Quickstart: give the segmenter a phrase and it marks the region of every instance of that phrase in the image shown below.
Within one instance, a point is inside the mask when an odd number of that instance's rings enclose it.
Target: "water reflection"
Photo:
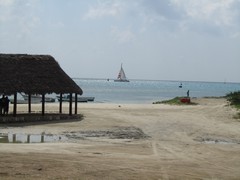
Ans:
[[[0,143],[40,143],[51,142],[66,141],[68,138],[65,136],[61,135],[43,134],[23,134],[10,133],[6,134],[0,135]]]

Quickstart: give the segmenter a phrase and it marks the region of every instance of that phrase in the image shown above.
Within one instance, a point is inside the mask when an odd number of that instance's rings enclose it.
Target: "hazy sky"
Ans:
[[[71,77],[90,78],[116,78],[122,62],[126,74],[129,79],[179,80],[240,82],[240,0],[0,0],[0,53],[50,54],[58,61],[61,66]]]

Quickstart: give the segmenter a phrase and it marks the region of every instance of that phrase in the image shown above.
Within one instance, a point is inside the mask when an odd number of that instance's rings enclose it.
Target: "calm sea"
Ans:
[[[240,91],[240,83],[229,83],[203,82],[190,82],[168,81],[142,80],[132,80],[127,83],[119,82],[115,82],[112,80],[106,81],[108,80],[88,79],[73,79],[83,90],[83,96],[91,96],[95,97],[95,102],[108,103],[151,103],[155,101],[165,100],[179,96],[186,96],[188,89],[190,97],[210,97],[223,96],[230,92],[236,91]],[[179,88],[180,83],[182,83],[182,88]]]

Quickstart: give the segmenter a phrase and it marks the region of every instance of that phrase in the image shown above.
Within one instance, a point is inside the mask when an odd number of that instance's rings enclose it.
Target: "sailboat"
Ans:
[[[129,81],[126,77],[125,73],[123,69],[122,64],[121,65],[121,66],[117,79],[114,80],[114,82],[129,82]]]

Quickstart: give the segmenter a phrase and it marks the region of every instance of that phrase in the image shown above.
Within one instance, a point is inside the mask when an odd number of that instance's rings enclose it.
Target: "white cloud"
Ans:
[[[8,6],[11,6],[14,2],[14,0],[0,0],[0,6],[6,6],[4,7]]]
[[[234,8],[234,3],[239,2],[238,0],[210,0],[212,1],[206,0],[200,0],[196,1],[192,0],[185,0],[184,2],[176,0],[172,0],[173,3],[180,8],[182,8],[185,12],[188,18],[191,18],[192,20],[199,21],[203,21],[211,23],[214,25],[219,26],[230,26],[235,24],[237,19],[237,16],[239,16],[239,12],[237,12]]]
[[[118,1],[102,2],[98,1],[100,2],[96,5],[89,8],[88,12],[84,15],[83,19],[93,19],[100,18],[108,16],[116,16],[121,13],[122,8],[122,4]]]
[[[120,29],[116,27],[112,27],[111,29],[111,33],[114,39],[120,43],[124,43],[134,40],[135,36],[135,35],[130,29],[130,28],[124,30],[120,30]]]
[[[142,6],[146,15],[149,15],[157,19],[159,19],[166,20],[164,19],[173,20],[178,20],[182,18],[182,15],[177,8],[174,3],[170,0],[156,0],[152,1],[146,0],[143,0],[139,1],[140,6]]]
[[[138,1],[139,14],[142,18],[144,22],[145,29],[149,28],[153,25],[159,25],[161,28],[161,30],[166,30],[171,32],[182,31],[191,31],[200,33],[215,34],[224,34],[230,36],[234,33],[239,32],[240,28],[240,0],[176,0],[156,0],[152,1],[146,0]]]
[[[234,33],[231,35],[231,39],[232,37],[233,39],[236,38],[240,38],[240,30],[239,32]]]
[[[12,5],[14,4],[14,0],[0,0],[0,22],[5,22],[9,20],[11,15]]]
[[[116,18],[115,24],[120,22],[121,24],[125,18],[130,20],[126,21],[122,25],[126,27],[133,24],[135,30],[139,29],[134,33],[130,31],[119,32],[117,33],[123,35],[116,35],[121,42],[127,41],[127,39],[133,39],[134,34],[141,32],[141,33],[146,32],[152,28],[159,28],[159,31],[174,33],[179,31],[186,32],[194,32],[202,34],[207,34],[216,36],[221,35],[232,37],[232,34],[235,34],[240,31],[240,0],[168,0],[128,0],[99,0],[97,4],[91,5],[87,12],[82,18],[86,20],[93,19],[100,19],[104,21],[106,17],[111,17]],[[119,38],[124,37],[126,38]]]
[[[16,0],[0,0],[0,22],[3,24],[4,28],[8,28],[8,32],[7,33],[13,33],[17,36],[15,37],[20,37],[24,36],[32,31],[32,29],[39,25],[40,21],[38,17],[35,14],[35,9],[37,5],[38,0],[20,0],[22,1]],[[1,34],[5,33],[7,32],[0,32]]]

